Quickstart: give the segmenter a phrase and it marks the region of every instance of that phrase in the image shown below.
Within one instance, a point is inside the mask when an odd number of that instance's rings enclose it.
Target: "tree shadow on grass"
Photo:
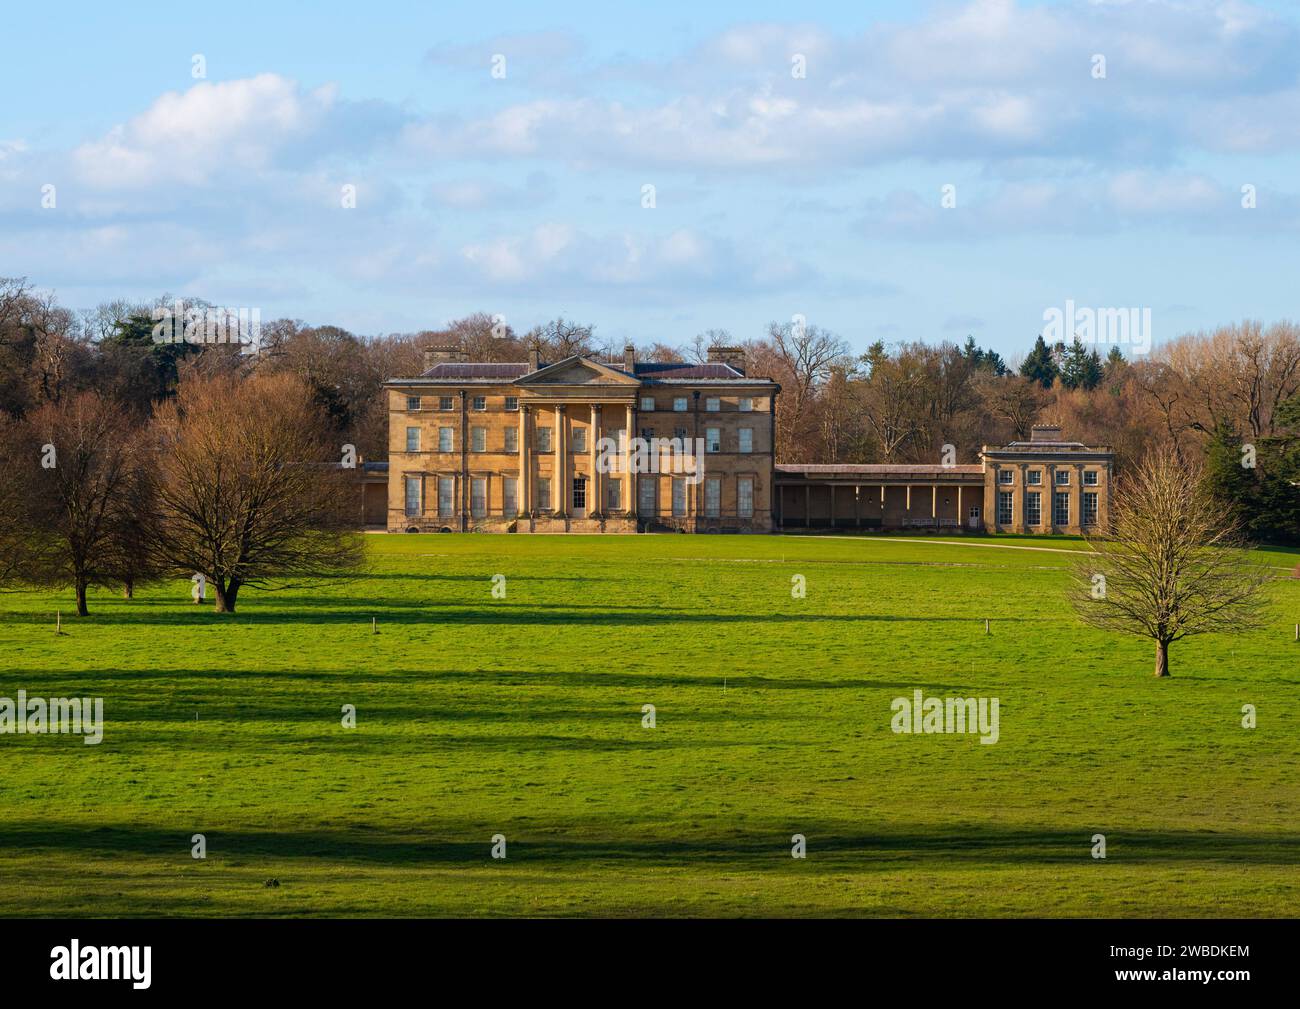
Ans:
[[[1092,828],[1024,827],[969,825],[895,827],[868,831],[834,822],[746,824],[743,830],[690,838],[652,835],[664,825],[570,821],[537,826],[533,823],[433,821],[419,834],[356,827],[285,830],[222,829],[218,822],[172,826],[134,824],[81,828],[25,822],[0,825],[0,857],[21,853],[82,857],[161,857],[188,865],[192,832],[205,833],[210,859],[316,860],[397,867],[444,866],[482,867],[490,864],[490,838],[498,831],[507,835],[510,865],[576,869],[606,863],[670,867],[706,865],[750,871],[789,871],[791,830],[803,833],[821,868],[869,867],[873,863],[902,863],[927,867],[983,865],[994,869],[1041,864],[1089,865]],[[1209,832],[1112,828],[1108,833],[1108,864],[1174,866],[1200,862],[1261,867],[1300,867],[1300,833]]]
[[[387,669],[381,672],[361,669],[330,671],[274,670],[237,667],[223,667],[203,670],[99,668],[80,673],[32,669],[14,670],[7,674],[6,682],[42,685],[55,696],[82,696],[107,686],[163,681],[172,686],[199,689],[198,681],[223,683],[253,680],[273,684],[277,681],[307,682],[344,691],[359,690],[373,684],[390,684],[435,686],[446,683],[463,683],[504,687],[519,686],[602,689],[615,686],[634,693],[675,688],[722,689],[724,673],[702,674],[675,672],[633,672],[605,671],[590,673],[567,670],[525,669],[479,670],[455,669]],[[726,673],[726,686],[732,690],[894,690],[910,694],[911,690],[941,691],[947,696],[975,696],[977,689],[969,684],[939,683],[921,675],[906,681],[891,679],[808,677],[795,674],[775,676]],[[420,713],[419,701],[414,699],[404,706],[392,708],[406,718]],[[523,702],[514,711],[528,713]]]
[[[496,572],[486,568],[478,573],[460,573],[456,574],[429,572],[369,572],[364,576],[366,580],[375,579],[402,581],[461,581],[489,585],[492,577]],[[555,582],[576,583],[616,581],[626,581],[630,579],[590,575],[542,575],[509,573],[508,578],[510,582]],[[512,564],[518,564],[518,558],[502,558]]]
[[[248,609],[231,614],[217,614],[208,609],[92,612],[89,617],[65,620],[66,633],[73,634],[79,626],[113,626],[126,625],[179,627],[267,626],[278,625],[354,625],[359,629],[369,629],[373,617],[382,629],[383,624],[445,626],[505,625],[532,626],[560,625],[649,627],[678,624],[830,624],[877,623],[966,624],[975,629],[983,618],[968,616],[910,615],[866,613],[717,613],[702,609],[594,605],[566,603],[503,603],[487,608],[405,601],[376,602],[368,607],[341,609],[335,601],[315,600],[294,604],[306,612]],[[50,625],[50,616],[40,613],[0,613],[0,623]],[[1001,626],[1061,622],[1042,617],[1019,617],[997,621]]]

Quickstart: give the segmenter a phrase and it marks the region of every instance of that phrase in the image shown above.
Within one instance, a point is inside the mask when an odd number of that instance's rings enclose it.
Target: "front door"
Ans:
[[[969,511],[969,528],[977,530],[980,526],[980,506],[972,506]]]
[[[585,518],[586,511],[587,482],[585,477],[574,477],[572,491],[572,514],[574,518]]]

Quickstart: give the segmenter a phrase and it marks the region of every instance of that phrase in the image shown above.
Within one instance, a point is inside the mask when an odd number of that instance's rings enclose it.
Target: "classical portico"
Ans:
[[[438,529],[525,532],[633,532],[653,529],[770,531],[776,383],[745,376],[739,350],[715,347],[707,364],[637,363],[629,347],[620,363],[575,356],[547,366],[534,359],[525,364],[469,363],[457,352],[434,349],[423,376],[390,382],[389,529]],[[637,444],[673,441],[699,460],[699,472],[646,465],[647,454],[635,454]],[[701,458],[707,433],[707,459]]]
[[[562,523],[566,532],[595,524],[593,531],[610,531],[609,524],[635,523],[634,504],[626,484],[627,460],[608,459],[605,464],[611,472],[601,473],[600,446],[602,437],[618,443],[620,433],[634,431],[634,414],[640,382],[599,362],[572,358],[529,374],[513,383],[519,399],[518,472],[523,474],[518,517],[529,525],[516,531],[551,531],[553,525]],[[538,481],[545,481],[546,501],[539,498]],[[611,486],[615,487],[617,506],[611,507]],[[550,451],[539,451],[539,445],[550,446]],[[547,429],[550,435],[538,436]]]

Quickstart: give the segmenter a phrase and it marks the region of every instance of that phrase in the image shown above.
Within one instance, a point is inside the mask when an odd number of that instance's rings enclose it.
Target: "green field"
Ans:
[[[1153,646],[1082,627],[1063,600],[1070,540],[987,538],[954,545],[902,537],[652,536],[624,537],[370,536],[371,571],[321,589],[241,593],[239,614],[223,617],[189,603],[187,583],[150,588],[130,601],[98,592],[89,618],[70,618],[67,594],[0,595],[0,696],[103,696],[107,726],[98,747],[70,735],[0,735],[0,915],[449,915],[1292,916],[1300,912],[1300,753],[1300,581],[1285,578],[1300,557],[1277,550],[1267,627],[1244,636],[1193,639],[1173,646],[1171,680],[1152,678]],[[889,702],[919,687],[928,694],[1000,698],[1000,742],[982,746],[975,735],[894,735]],[[192,834],[207,835],[207,859],[190,858]],[[791,858],[792,834],[806,835],[808,858]],[[507,859],[490,858],[491,837],[507,836]],[[1107,859],[1090,857],[1094,833],[1107,836]],[[1258,728],[1243,729],[1241,706],[1257,706]],[[340,726],[343,704],[357,706],[357,728]],[[807,598],[791,598],[792,576],[806,577]],[[492,598],[492,575],[506,576],[506,599]],[[657,727],[641,727],[645,703],[657,706]],[[54,612],[62,607],[65,636],[54,635]]]

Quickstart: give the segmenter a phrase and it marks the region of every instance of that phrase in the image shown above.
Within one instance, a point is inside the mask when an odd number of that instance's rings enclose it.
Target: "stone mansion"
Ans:
[[[1058,427],[1035,426],[1028,441],[982,449],[979,464],[801,465],[775,463],[775,404],[781,387],[769,379],[747,376],[741,349],[714,346],[702,364],[638,362],[630,345],[619,362],[576,357],[554,362],[474,363],[454,348],[428,348],[423,375],[387,381],[390,462],[365,467],[367,521],[382,521],[388,531],[581,532],[761,532],[809,528],[882,529],[925,528],[984,531],[1081,533],[1108,522],[1112,461],[1110,449],[1064,440]]]

